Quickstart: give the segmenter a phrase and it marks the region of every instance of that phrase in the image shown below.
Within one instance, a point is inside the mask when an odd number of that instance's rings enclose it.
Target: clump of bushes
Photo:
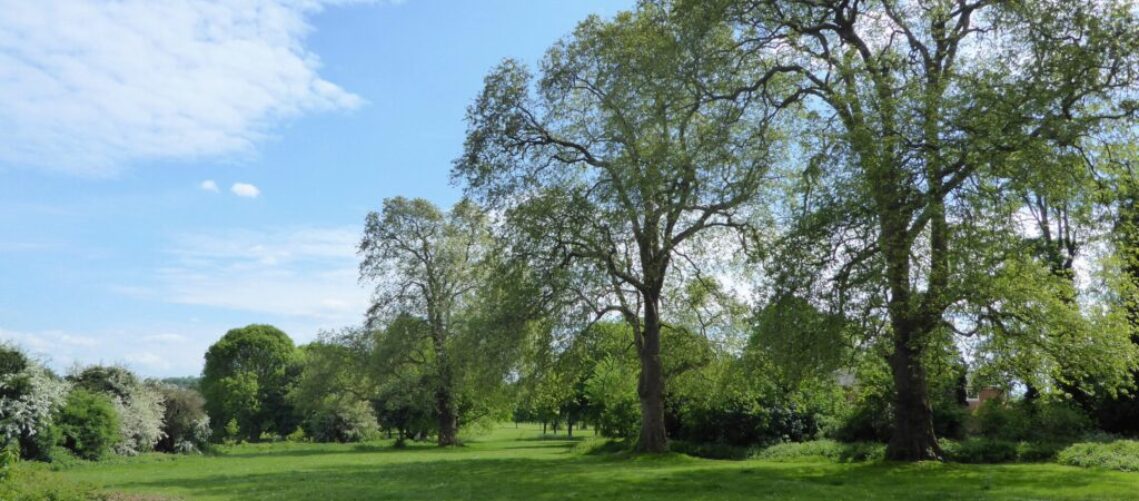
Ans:
[[[1093,429],[1092,420],[1083,412],[1064,401],[1052,400],[1021,400],[1007,403],[997,400],[989,400],[981,405],[974,414],[970,427],[973,434],[992,439],[1019,442],[1072,443]]]
[[[89,460],[98,460],[107,455],[118,441],[120,423],[114,406],[108,397],[82,388],[75,388],[68,396],[65,404],[58,417],[56,425],[60,434],[60,443],[78,457]]]
[[[1090,467],[1133,472],[1139,471],[1139,441],[1131,440],[1119,440],[1115,441],[1099,443],[1095,442],[1076,443],[1060,451],[1057,456],[1057,461],[1062,464],[1084,467]]]
[[[28,358],[16,348],[0,344],[0,439],[5,444],[19,444],[21,456],[27,459],[50,460],[51,450],[56,444],[57,434],[53,424],[53,416],[63,405],[70,385],[55,376],[43,366]]]
[[[819,432],[817,416],[793,403],[782,403],[767,402],[760,398],[749,400],[738,398],[729,398],[700,405],[689,405],[680,413],[674,434],[688,441],[705,444],[721,444],[743,448],[754,447],[783,442],[797,442],[811,439]]]
[[[68,377],[76,388],[103,395],[110,399],[118,418],[120,439],[115,443],[115,452],[121,455],[135,455],[153,450],[155,445],[163,436],[164,401],[162,395],[155,388],[145,384],[134,374],[125,368],[116,366],[96,366],[87,367],[77,371]]]
[[[786,462],[823,460],[841,462],[854,462],[879,461],[883,459],[885,448],[884,444],[867,442],[845,443],[829,440],[817,440],[805,442],[777,444],[762,450],[753,457],[770,461],[782,461]]]
[[[640,425],[640,409],[635,384],[630,383],[636,380],[636,369],[617,357],[607,356],[598,363],[589,379],[585,382],[585,393],[593,404],[594,420],[598,431],[605,437],[632,439],[636,434]]]
[[[207,448],[211,433],[210,422],[204,407],[204,400],[200,393],[191,389],[172,386],[165,386],[160,389],[164,404],[164,413],[162,421],[162,436],[154,448],[163,452],[186,453],[198,452]]]
[[[307,418],[304,423],[304,435],[318,442],[338,442],[342,443],[359,442],[369,439],[378,433],[376,417],[368,403],[360,401],[345,402],[319,409]]]
[[[1016,461],[1018,457],[1018,443],[1006,440],[973,437],[960,441],[941,439],[939,444],[947,460],[964,463],[999,463]]]

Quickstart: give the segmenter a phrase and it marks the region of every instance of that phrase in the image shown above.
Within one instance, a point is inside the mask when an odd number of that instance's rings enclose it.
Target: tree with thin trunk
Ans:
[[[594,321],[615,314],[629,324],[640,363],[637,389],[641,410],[640,452],[664,452],[668,447],[664,419],[665,377],[661,357],[661,329],[667,318],[666,291],[678,285],[677,268],[697,266],[685,249],[698,238],[737,233],[748,226],[749,208],[757,204],[778,153],[774,111],[779,106],[758,93],[730,93],[758,74],[732,40],[732,30],[718,10],[642,3],[635,12],[625,12],[608,22],[593,16],[581,23],[570,37],[549,49],[536,85],[528,71],[515,61],[506,61],[487,76],[484,89],[468,112],[469,129],[463,155],[456,161],[454,176],[467,182],[468,192],[506,216],[506,228],[516,253],[547,269],[556,268],[571,294],[571,304],[582,307]]]
[[[422,340],[429,347],[428,354],[418,353],[423,366],[428,366],[434,389],[434,402],[438,425],[438,445],[444,446],[456,445],[459,423],[457,357],[452,351],[467,318],[464,310],[474,302],[479,288],[485,278],[485,260],[489,249],[490,235],[485,215],[471,203],[462,201],[445,213],[426,200],[398,197],[385,200],[382,212],[367,215],[364,236],[358,250],[363,257],[360,267],[361,280],[373,281],[376,285],[368,323],[385,325],[388,337],[406,337],[406,344],[415,345]]]
[[[802,82],[788,97],[803,101],[819,137],[830,137],[824,170],[844,170],[855,212],[866,216],[871,230],[850,255],[855,268],[871,261],[880,273],[894,387],[894,432],[886,453],[893,460],[923,460],[942,456],[933,427],[924,356],[931,343],[953,327],[946,313],[969,298],[968,267],[963,256],[984,254],[988,243],[959,236],[976,228],[979,195],[1006,197],[1001,182],[1017,176],[1043,151],[1078,152],[1105,138],[1110,127],[1135,120],[1135,90],[1139,84],[1139,24],[1128,2],[1083,0],[1000,1],[996,0],[736,0],[739,41],[765,60],[776,60],[766,75],[795,75]],[[1071,168],[1067,163],[1039,162],[1036,169]],[[763,78],[752,88],[763,89]]]

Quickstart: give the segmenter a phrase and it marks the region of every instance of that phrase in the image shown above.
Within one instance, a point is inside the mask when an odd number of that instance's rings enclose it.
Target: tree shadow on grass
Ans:
[[[719,499],[842,500],[907,499],[937,501],[984,499],[1134,499],[1139,477],[1124,477],[1106,472],[1060,468],[972,467],[939,464],[923,465],[876,464],[872,465],[804,464],[663,459],[658,461],[603,461],[593,458],[564,458],[558,459],[455,459],[398,463],[350,464],[310,468],[299,462],[295,470],[270,473],[220,475],[164,480],[126,482],[113,486],[141,493],[174,489],[191,497],[221,497],[240,499],[618,499],[637,497],[648,499]]]

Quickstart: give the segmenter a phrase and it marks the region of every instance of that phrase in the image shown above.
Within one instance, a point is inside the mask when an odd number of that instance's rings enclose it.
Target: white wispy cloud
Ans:
[[[232,185],[230,189],[232,193],[238,196],[248,198],[255,198],[259,196],[261,192],[257,186],[248,183],[238,182]]]
[[[167,265],[151,272],[152,282],[143,284],[123,284],[112,286],[113,291],[134,297],[180,304],[210,306],[236,311],[292,318],[312,323],[318,327],[335,327],[360,322],[368,305],[368,291],[358,283],[356,248],[360,231],[354,227],[305,227],[262,230],[229,229],[183,234],[173,239],[167,251]]]
[[[205,180],[200,183],[199,187],[203,190],[216,193],[219,192],[219,188],[216,182],[212,180]]]
[[[357,108],[362,99],[318,75],[319,58],[303,45],[310,28],[307,19],[326,5],[345,2],[314,0],[123,0],[112,2],[80,0],[0,0],[0,131],[0,162],[86,175],[110,175],[136,160],[176,160],[249,153],[270,133],[275,122],[309,113]]]

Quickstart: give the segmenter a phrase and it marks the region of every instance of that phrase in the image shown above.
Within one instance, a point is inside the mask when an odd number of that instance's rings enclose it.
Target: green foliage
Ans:
[[[224,433],[223,437],[227,440],[231,442],[237,440],[240,436],[240,428],[238,422],[236,418],[231,418],[222,429]]]
[[[752,361],[740,359],[728,353],[720,353],[704,366],[670,380],[669,407],[670,437],[697,444],[717,444],[746,448],[761,447],[780,442],[810,440],[818,434],[823,416],[834,402],[844,399],[834,386],[817,380],[801,381],[794,389],[777,383],[779,377],[764,371]]]
[[[533,264],[542,276],[557,277],[548,287],[568,317],[599,319],[612,312],[631,326],[642,369],[638,374],[640,406],[648,410],[637,447],[663,453],[667,447],[664,413],[667,379],[661,358],[669,345],[661,325],[704,308],[709,291],[705,279],[681,280],[682,275],[703,276],[687,251],[700,249],[699,242],[742,236],[750,242],[758,242],[752,223],[765,218],[757,201],[763,197],[772,165],[778,162],[782,137],[768,100],[744,98],[740,92],[762,77],[761,65],[738,50],[730,24],[702,9],[683,9],[671,3],[640,2],[634,12],[624,12],[607,21],[593,16],[579,23],[572,35],[549,49],[536,77],[518,61],[506,60],[486,77],[484,88],[468,111],[468,134],[453,174],[468,183],[467,192],[505,214],[504,237],[511,253]],[[664,298],[687,297],[674,303]]]
[[[18,447],[11,444],[0,450],[0,484],[9,479],[12,473],[13,468],[20,462],[20,452]]]
[[[593,370],[593,374],[586,383],[585,389],[596,414],[595,426],[602,435],[607,437],[631,439],[635,436],[640,423],[640,411],[636,385],[636,367],[616,357],[609,356],[599,361]]]
[[[777,461],[792,462],[824,460],[838,462],[852,462],[879,461],[883,459],[885,447],[881,444],[861,442],[851,443],[842,443],[830,440],[818,440],[805,442],[777,444],[762,450],[753,457],[767,461]]]
[[[869,346],[859,357],[853,373],[854,386],[849,390],[850,406],[837,406],[834,414],[835,422],[827,431],[828,437],[847,442],[874,441],[887,442],[893,434],[895,407],[892,376],[885,357],[877,346]],[[968,416],[964,401],[965,383],[965,368],[954,347],[941,346],[940,349],[929,348],[924,355],[929,378],[928,382],[934,428],[939,436],[953,438],[964,438]]]
[[[1133,472],[1139,472],[1139,441],[1124,440],[1102,443],[1097,442],[1073,444],[1059,452],[1057,459],[1059,463],[1074,466],[1088,467]]]
[[[286,400],[286,395],[299,370],[296,351],[292,341],[285,333],[272,326],[255,324],[240,328],[232,329],[210,347],[205,356],[205,365],[200,383],[206,410],[212,422],[228,423],[235,418],[241,427],[240,436],[246,440],[257,441],[263,432],[283,435],[295,430],[298,420],[292,407]]]
[[[76,388],[69,393],[65,404],[56,420],[60,436],[60,443],[79,457],[90,460],[99,460],[106,456],[119,440],[119,419],[111,399],[103,394],[95,393],[83,388]]]
[[[377,419],[368,403],[361,401],[343,402],[341,406],[322,409],[307,417],[304,423],[304,435],[317,442],[362,442],[377,435]]]
[[[804,298],[782,294],[760,310],[754,320],[754,329],[748,345],[748,356],[761,359],[765,366],[771,369],[766,376],[785,384],[794,384],[807,379],[830,375],[843,367],[849,358],[852,339],[856,339],[858,331],[851,322],[839,315],[827,313],[812,305]]]
[[[957,442],[947,439],[941,439],[941,448],[947,459],[963,463],[995,463],[1012,462],[1018,460],[1018,444],[1012,441],[996,439],[980,438],[971,438]]]
[[[110,366],[94,365],[81,368],[70,375],[66,378],[77,388],[81,388],[93,393],[101,393],[113,399],[125,400],[130,398],[133,391],[141,385],[141,380],[134,374],[123,366]]]
[[[205,410],[205,400],[198,391],[183,387],[168,385],[160,388],[164,404],[162,435],[156,446],[158,451],[186,453],[205,450],[211,435],[210,422]]]
[[[992,439],[1016,442],[1020,441],[1054,443],[1070,443],[1092,430],[1092,423],[1089,417],[1069,403],[1055,400],[1033,401],[1020,400],[1008,403],[995,399],[984,403],[975,412],[972,427],[976,434]]]
[[[164,402],[159,390],[144,382],[125,367],[94,365],[77,370],[67,378],[75,387],[102,394],[110,398],[116,410],[120,426],[120,437],[115,446],[115,452],[121,455],[133,455],[152,450],[163,435]]]
[[[459,425],[469,425],[492,416],[502,415],[507,407],[505,382],[518,357],[527,313],[502,310],[503,304],[513,304],[512,286],[521,286],[525,281],[510,283],[501,280],[518,277],[510,267],[501,265],[486,213],[466,199],[444,212],[426,199],[386,198],[382,211],[367,214],[360,252],[363,256],[361,279],[375,284],[373,304],[368,313],[368,326],[375,329],[363,337],[373,343],[367,350],[373,400],[379,386],[390,386],[395,381],[416,381],[429,389],[436,419],[434,429],[440,446],[456,445]],[[413,411],[395,419],[400,422],[414,415]],[[414,410],[398,404],[397,412]]]
[[[23,352],[12,346],[0,344],[0,445],[18,443],[23,459],[51,460],[51,449],[55,444],[57,436],[52,417],[64,403],[70,386],[39,364],[27,358]]]

